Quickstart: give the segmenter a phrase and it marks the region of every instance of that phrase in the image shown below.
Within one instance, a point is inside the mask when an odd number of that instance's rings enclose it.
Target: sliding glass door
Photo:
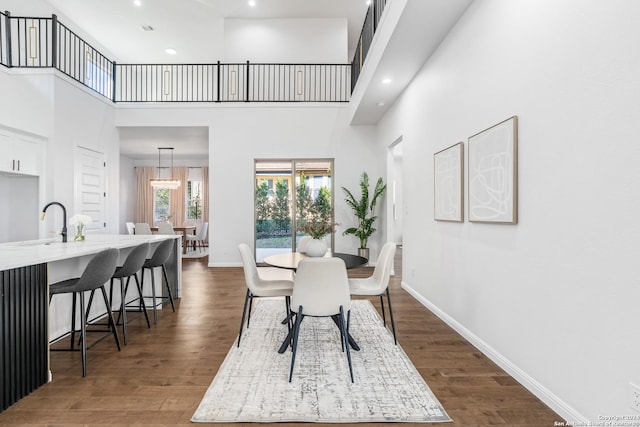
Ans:
[[[333,224],[333,159],[261,159],[255,161],[255,190],[254,194],[255,220],[255,237],[256,261],[261,262],[264,257],[272,254],[295,251],[300,238],[304,235],[299,229],[306,221],[319,220],[330,220]],[[329,247],[333,250],[333,234],[325,236]]]

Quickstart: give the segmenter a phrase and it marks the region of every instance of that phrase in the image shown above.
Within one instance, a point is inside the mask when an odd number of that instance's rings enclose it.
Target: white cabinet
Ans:
[[[41,167],[41,145],[39,141],[23,135],[17,134],[1,129],[0,130],[0,172],[7,172],[30,175],[40,175]]]

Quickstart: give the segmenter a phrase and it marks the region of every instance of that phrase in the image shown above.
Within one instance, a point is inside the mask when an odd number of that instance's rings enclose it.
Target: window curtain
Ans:
[[[154,224],[153,201],[154,193],[149,181],[150,179],[157,178],[157,167],[136,167],[136,188],[135,221],[139,223],[147,223],[152,227]]]
[[[188,177],[188,167],[174,167],[171,175],[173,179],[177,179],[181,181],[181,185],[176,189],[170,191],[170,211],[171,217],[170,222],[177,227],[183,226],[186,220],[186,200]]]
[[[203,211],[203,222],[209,222],[209,167],[205,165],[202,169],[202,189]],[[204,236],[205,240],[208,240],[207,236]]]

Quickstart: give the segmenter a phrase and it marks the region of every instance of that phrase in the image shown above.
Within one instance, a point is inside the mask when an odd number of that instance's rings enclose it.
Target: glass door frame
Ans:
[[[335,224],[335,158],[328,158],[320,157],[318,158],[254,158],[253,179],[254,186],[253,193],[254,205],[253,203],[254,217],[253,227],[254,241],[254,258],[257,254],[257,213],[256,208],[258,184],[256,179],[257,171],[257,165],[260,163],[290,163],[291,166],[292,186],[290,194],[291,200],[291,252],[297,251],[297,240],[296,223],[297,205],[296,201],[297,187],[296,179],[297,177],[297,171],[296,164],[303,162],[325,162],[330,164],[330,171],[331,215],[331,222]],[[330,235],[330,251],[334,253],[335,243],[335,229]]]

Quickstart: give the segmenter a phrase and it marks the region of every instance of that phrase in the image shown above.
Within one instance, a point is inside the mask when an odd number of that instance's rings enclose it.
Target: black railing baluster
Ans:
[[[116,103],[116,94],[117,74],[117,66],[116,61],[112,61],[112,74],[111,85],[112,83],[111,98],[112,102]]]
[[[217,62],[217,74],[216,79],[217,83],[216,94],[216,102],[221,102],[220,94],[221,88],[221,72],[220,67],[221,65],[219,59]]]
[[[249,102],[249,77],[250,79],[249,72],[250,63],[247,59],[246,64],[246,68],[245,75],[246,79],[245,90],[245,102]]]
[[[11,28],[11,16],[9,11],[5,11],[5,19],[6,41],[6,63],[7,67],[12,68],[12,51]]]

